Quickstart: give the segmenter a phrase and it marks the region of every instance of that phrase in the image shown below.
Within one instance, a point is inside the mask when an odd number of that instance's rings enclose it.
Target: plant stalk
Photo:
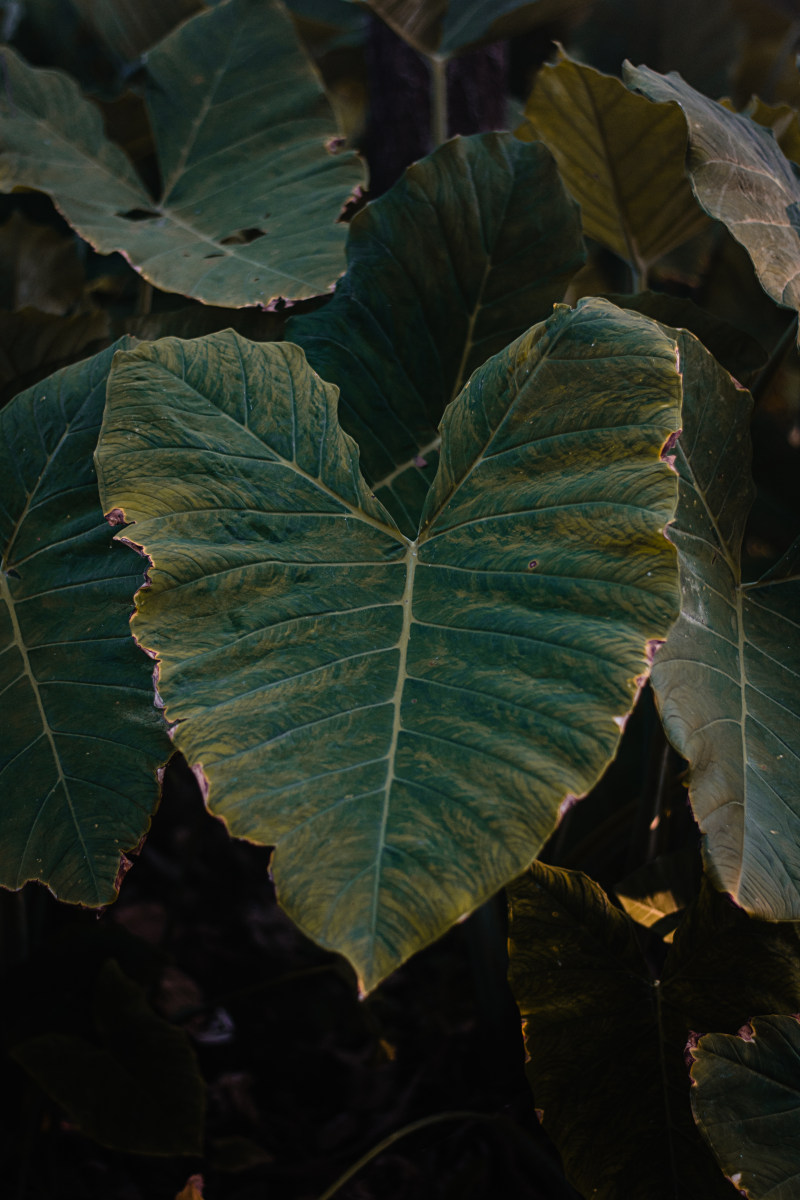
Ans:
[[[431,133],[432,149],[435,149],[447,140],[448,132],[447,87],[447,59],[436,56],[427,56],[431,79]]]

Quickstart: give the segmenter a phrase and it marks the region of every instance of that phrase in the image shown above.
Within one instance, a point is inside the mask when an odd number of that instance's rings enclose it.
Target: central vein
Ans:
[[[390,800],[391,786],[394,775],[395,760],[401,726],[401,708],[405,677],[408,647],[412,617],[412,599],[415,573],[418,555],[418,541],[410,542],[406,554],[406,579],[402,599],[403,612],[401,629],[398,642],[399,655],[396,685],[393,697],[393,723],[390,743],[387,755],[387,766],[381,820],[376,847],[374,882],[370,925],[374,933],[376,929],[381,876],[381,862],[385,846]]]

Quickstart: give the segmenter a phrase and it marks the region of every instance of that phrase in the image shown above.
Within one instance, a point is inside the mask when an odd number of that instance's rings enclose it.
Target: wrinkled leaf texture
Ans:
[[[139,594],[135,635],[160,658],[159,686],[177,743],[204,784],[209,804],[235,835],[277,845],[273,869],[282,905],[308,934],[351,958],[366,989],[496,891],[531,860],[552,828],[565,795],[585,793],[615,752],[624,716],[648,667],[647,643],[664,635],[676,612],[675,563],[662,529],[673,513],[676,477],[658,456],[679,419],[681,391],[674,341],[649,320],[598,301],[559,311],[479,368],[444,418],[442,459],[415,540],[405,537],[359,475],[357,449],[336,422],[337,390],[310,371],[299,348],[286,344],[250,343],[230,332],[187,343],[165,340],[116,357],[98,454],[103,505],[123,510],[153,566],[151,587]]]

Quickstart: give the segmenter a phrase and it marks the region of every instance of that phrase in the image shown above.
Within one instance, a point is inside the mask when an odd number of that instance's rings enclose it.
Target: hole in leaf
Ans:
[[[123,212],[117,212],[117,216],[133,221],[141,221],[159,218],[161,215],[159,212],[137,208]]]
[[[240,230],[224,238],[220,238],[220,244],[227,245],[245,245],[265,235],[265,231],[259,228],[252,227]]]
[[[22,578],[17,570],[13,568],[10,568],[5,571],[5,573],[8,578],[18,579]]]
[[[203,256],[205,260],[210,259],[225,257],[221,252],[213,252]]]

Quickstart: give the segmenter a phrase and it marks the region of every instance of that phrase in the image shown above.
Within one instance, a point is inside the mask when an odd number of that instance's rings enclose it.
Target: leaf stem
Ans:
[[[435,149],[447,140],[448,132],[447,87],[447,59],[436,55],[426,56],[431,76],[431,133],[432,149]]]
[[[495,1121],[499,1119],[496,1115],[467,1110],[451,1110],[430,1115],[407,1125],[389,1135],[371,1149],[349,1168],[320,1196],[317,1200],[329,1200],[364,1166],[397,1141],[414,1132],[437,1123],[454,1120],[474,1119],[488,1121]]]

